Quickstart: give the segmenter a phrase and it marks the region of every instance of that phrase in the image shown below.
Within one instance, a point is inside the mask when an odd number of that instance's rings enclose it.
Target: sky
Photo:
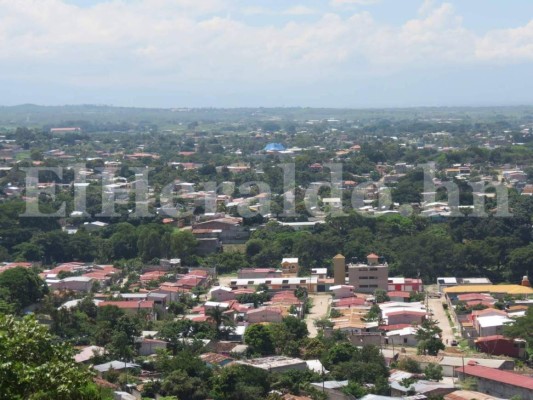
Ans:
[[[384,107],[533,105],[533,0],[527,0],[195,0],[0,0],[0,105],[33,104],[51,105],[74,104],[102,104],[143,107],[335,107],[358,108]]]

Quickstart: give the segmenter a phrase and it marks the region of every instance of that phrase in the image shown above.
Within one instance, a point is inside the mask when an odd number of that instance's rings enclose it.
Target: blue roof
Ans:
[[[266,145],[264,149],[266,151],[284,151],[285,149],[285,148],[282,144],[278,143],[270,143]]]

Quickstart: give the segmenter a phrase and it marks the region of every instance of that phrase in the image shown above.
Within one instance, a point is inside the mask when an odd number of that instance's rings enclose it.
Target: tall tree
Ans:
[[[422,323],[416,332],[416,338],[418,342],[417,351],[420,354],[438,355],[439,350],[444,350],[445,347],[440,336],[442,330],[438,326],[438,322],[432,319],[425,319]]]
[[[17,267],[8,270],[0,274],[0,296],[7,302],[13,305],[15,311],[20,312],[24,308],[40,300],[48,291],[47,285],[32,269]]]
[[[18,320],[11,316],[0,316],[0,392],[2,398],[13,400],[35,400],[40,399],[77,400],[95,400],[99,398],[97,391],[92,389],[91,375],[85,367],[79,365],[74,361],[72,349],[64,343],[57,343],[44,325],[40,325],[33,317],[28,316]]]

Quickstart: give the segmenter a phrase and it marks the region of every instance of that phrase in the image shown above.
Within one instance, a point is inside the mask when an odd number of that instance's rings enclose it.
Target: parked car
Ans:
[[[451,346],[457,346],[458,344],[457,340],[452,340],[451,342]]]

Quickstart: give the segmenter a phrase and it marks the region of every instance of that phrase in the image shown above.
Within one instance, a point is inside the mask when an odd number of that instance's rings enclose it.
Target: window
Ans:
[[[282,285],[282,289],[290,289],[290,286],[288,285]]]
[[[252,280],[250,281],[248,281],[249,286],[250,285],[253,285],[254,283],[254,281]]]
[[[305,284],[306,282],[306,280],[305,279],[301,279],[300,282],[300,284]]]
[[[367,276],[362,276],[358,279],[365,280],[370,278]]]
[[[379,269],[375,268],[369,268],[369,271],[376,271]]]
[[[403,341],[404,344],[406,344],[408,339],[406,338],[404,338]]]
[[[266,284],[268,285],[271,284],[271,280],[266,280],[265,283]]]
[[[376,288],[379,286],[377,285],[368,285],[368,287],[372,288]]]
[[[283,284],[287,284],[290,282],[287,280],[283,280],[282,282]]]
[[[360,288],[368,288],[368,285],[359,285]]]

